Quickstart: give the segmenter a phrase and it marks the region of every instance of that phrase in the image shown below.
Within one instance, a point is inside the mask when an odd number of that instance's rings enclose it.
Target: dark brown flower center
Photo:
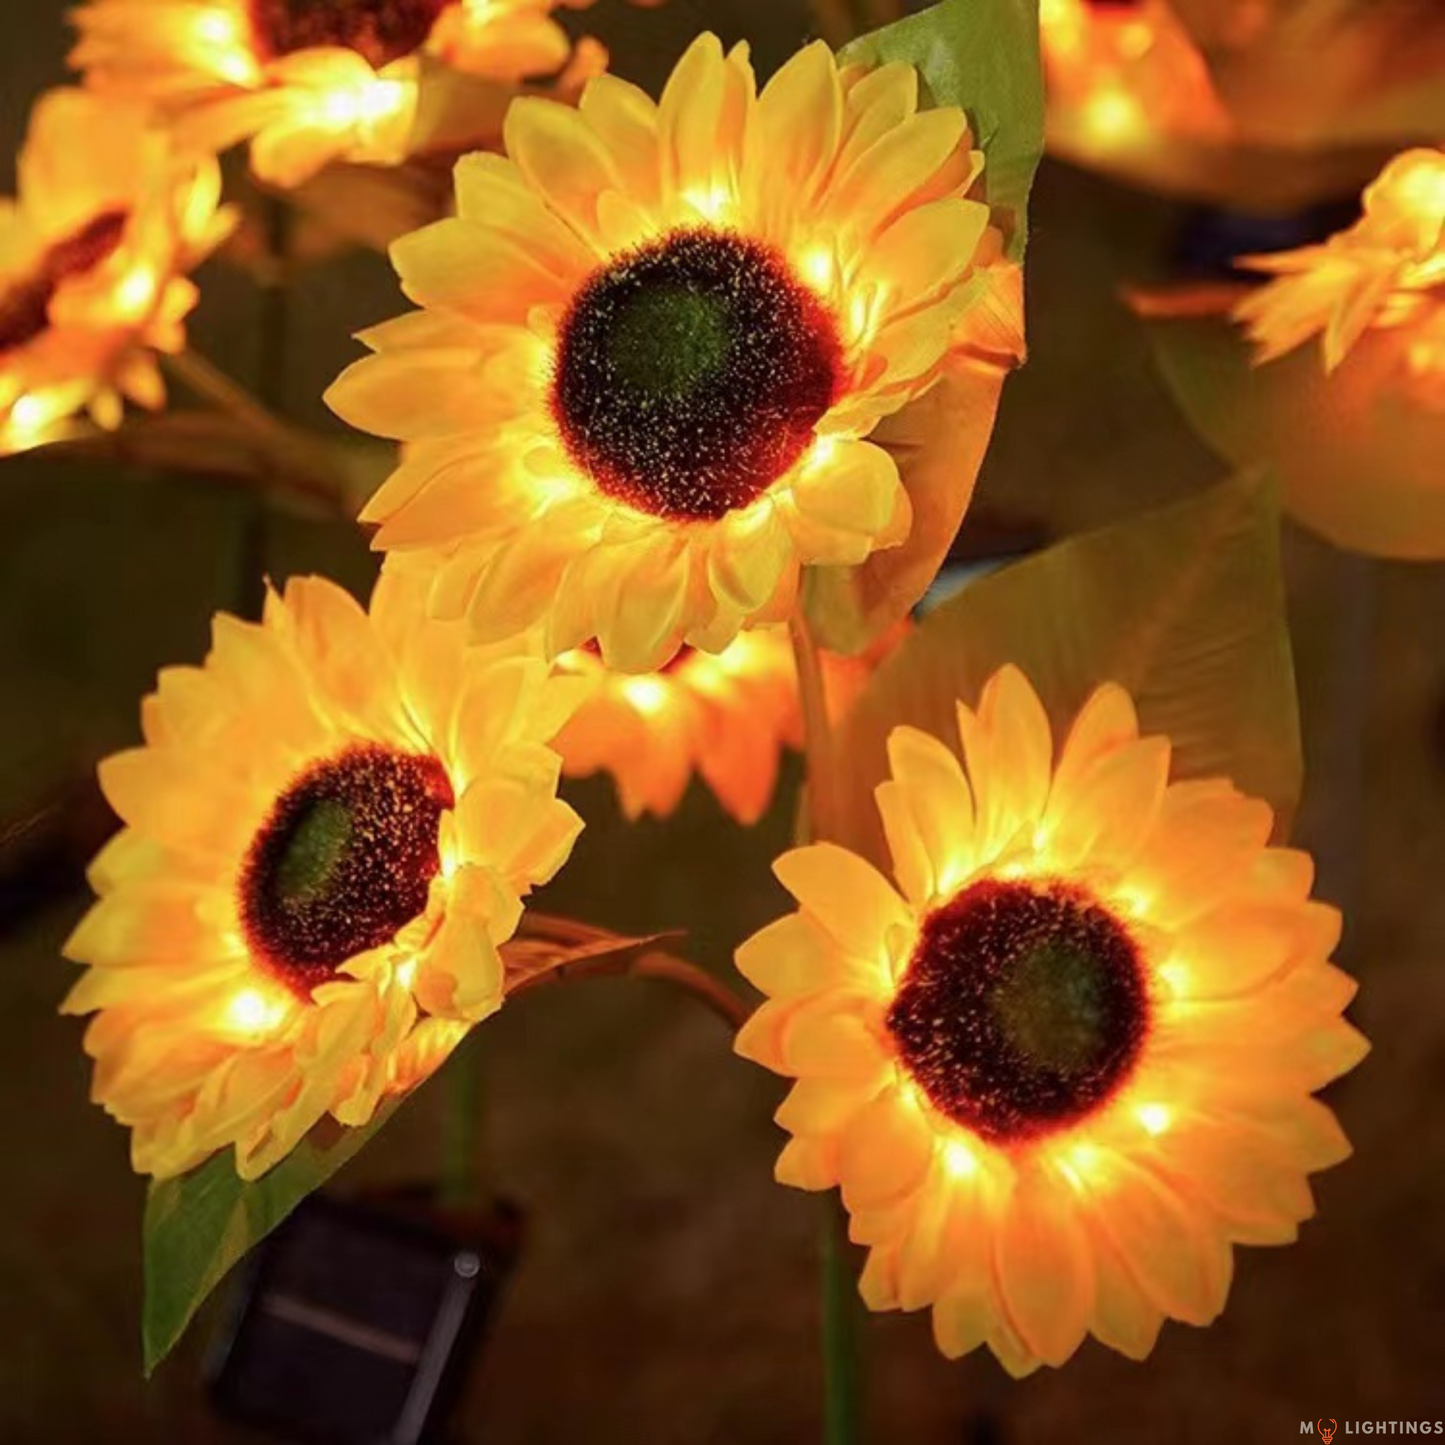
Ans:
[[[356,51],[376,69],[419,50],[426,42],[438,17],[452,0],[251,0],[252,19],[258,46],[268,57],[279,57],[313,47],[340,47]]]
[[[430,882],[439,870],[438,831],[441,816],[455,801],[445,771],[435,759],[365,744],[312,768],[284,792],[252,842],[240,879],[241,909],[247,938],[254,954],[303,998],[353,956],[386,943],[426,908]]]
[[[60,285],[68,279],[84,275],[100,266],[114,254],[123,238],[129,215],[123,211],[102,213],[76,233],[50,247],[30,274],[17,280],[0,292],[0,355],[20,348],[45,331],[49,324],[49,307]]]
[[[1035,1138],[1072,1124],[1100,1106],[1130,1073],[1142,1047],[1149,1020],[1148,996],[1137,947],[1120,922],[1082,891],[1065,884],[985,881],[972,885],[928,916],[887,1019],[902,1060],[938,1111],[987,1140],[1005,1143]]]
[[[625,254],[594,276],[578,294],[562,326],[554,373],[551,410],[570,456],[602,492],[642,511],[677,520],[714,520],[753,501],[807,450],[817,422],[834,402],[840,378],[841,349],[834,321],[817,297],[796,281],[783,260],[770,246],[732,233],[700,229],[678,232]]]

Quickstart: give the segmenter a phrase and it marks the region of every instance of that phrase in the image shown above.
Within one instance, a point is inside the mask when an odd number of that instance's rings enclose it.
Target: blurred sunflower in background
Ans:
[[[745,826],[759,821],[773,797],[783,749],[801,747],[801,719],[791,646],[784,630],[768,629],[741,634],[716,656],[686,647],[657,672],[625,675],[607,670],[595,650],[573,649],[557,660],[560,670],[594,679],[596,684],[557,739],[566,775],[580,778],[603,770],[614,777],[622,810],[632,820],[647,812],[665,818],[677,808],[694,773],[698,773],[730,816]]]
[[[1122,5],[1080,0],[1041,0],[1040,15],[1044,58],[1049,86],[1051,139],[1066,154],[1123,144],[1151,130],[1182,136],[1219,139],[1229,135],[1232,125],[1214,89],[1203,55],[1164,0]]]
[[[516,931],[529,888],[550,878],[568,856],[582,821],[555,796],[561,761],[549,746],[580,692],[533,655],[466,655],[460,627],[427,621],[404,582],[384,577],[368,614],[333,583],[311,577],[270,595],[260,625],[218,614],[212,651],[202,667],[166,668],[142,710],[144,743],[101,764],[100,784],[125,826],[93,863],[90,878],[100,897],[66,943],[66,955],[90,966],[63,1006],[73,1014],[95,1013],[84,1043],[96,1063],[92,1096],[131,1131],[135,1169],[166,1178],[231,1145],[242,1178],[259,1177],[327,1113],[345,1125],[366,1124],[383,1096],[408,1089],[432,1072],[472,1025],[501,1006],[504,982],[498,947]]]
[[[733,820],[746,826],[758,822],[772,801],[784,751],[803,747],[802,719],[793,649],[784,628],[762,628],[741,634],[718,655],[686,647],[660,669],[646,674],[608,671],[594,648],[572,649],[556,661],[558,669],[590,679],[592,688],[556,741],[568,777],[606,772],[614,776],[623,813],[632,820],[647,812],[665,818],[677,808],[694,773],[700,776]],[[821,655],[829,712],[836,723],[846,715],[878,664],[899,644],[909,623],[892,629],[862,656]]]
[[[573,56],[571,41],[552,17],[554,0],[158,0],[90,0],[73,14],[81,36],[70,58],[92,87],[133,96],[156,105],[187,143],[219,153],[249,138],[253,170],[260,179],[282,187],[297,186],[333,160],[393,166],[405,159],[416,118],[424,58],[430,57],[468,74],[507,84],[560,72]],[[590,41],[582,60],[595,71],[605,59]]]
[[[1391,150],[1436,137],[1445,129],[1445,94],[1438,81],[1445,58],[1445,10],[1430,0],[1040,0],[1041,35],[1049,95],[1048,136],[1053,153],[1149,189],[1271,214],[1329,201],[1360,186]]]
[[[1445,149],[1418,147],[1393,159],[1364,193],[1361,219],[1319,244],[1277,253],[1241,258],[1240,265],[1276,278],[1245,296],[1232,312],[1257,346],[1258,362],[1267,363],[1319,335],[1326,371],[1335,370],[1367,329],[1410,327],[1405,361],[1422,394],[1438,405],[1445,404]]]
[[[686,645],[718,653],[744,628],[779,622],[792,610],[805,566],[857,563],[908,538],[914,509],[893,456],[868,435],[930,391],[951,361],[982,348],[1011,360],[1021,352],[1019,279],[976,192],[983,163],[960,109],[919,110],[917,74],[908,66],[842,67],[821,42],[799,52],[759,93],[745,46],[728,52],[705,34],[682,57],[658,102],[613,76],[592,80],[575,110],[534,98],[515,102],[505,123],[506,156],[468,155],[457,168],[458,215],[397,242],[391,252],[408,296],[423,308],[363,336],[376,355],[354,365],[328,393],[332,407],[355,426],[409,443],[402,465],[362,512],[382,549],[430,557],[435,613],[469,617],[476,637],[489,640],[541,623],[552,655],[596,641],[608,667],[652,672]]]
[[[0,451],[12,451],[53,438],[59,424],[83,412],[106,429],[120,424],[124,400],[157,409],[166,398],[154,352],[177,353],[185,346],[183,323],[199,296],[185,274],[213,250],[232,228],[230,212],[219,208],[220,176],[213,160],[180,160],[165,135],[150,127],[142,109],[66,88],[44,95],[35,108],[19,159],[16,200],[0,202]]]
[[[776,1119],[793,1136],[776,1165],[779,1180],[811,1190],[841,1186],[853,1238],[871,1250],[860,1288],[873,1309],[932,1307],[937,1344],[950,1357],[987,1344],[1013,1375],[1065,1361],[1089,1333],[1133,1358],[1149,1353],[1164,1317],[1205,1324],[1221,1311],[1232,1275],[1232,1243],[1287,1243],[1314,1210],[1306,1175],[1345,1159],[1350,1148],[1332,1114],[1310,1094],[1358,1063],[1368,1046],[1340,1016],[1356,986],[1328,960],[1340,934],[1338,912],[1308,898],[1314,873],[1307,855],[1268,845],[1272,810],[1221,780],[1169,783],[1170,744],[1141,736],[1128,694],[1106,684],[1084,706],[1055,762],[1048,717],[1024,675],[1007,667],[987,684],[977,712],[959,706],[963,765],[942,741],[903,726],[888,740],[892,776],[877,792],[899,891],[859,856],[830,843],[785,854],[775,871],[801,906],[742,946],[737,966],[769,997],[738,1037],[738,1052],[797,1080]]]

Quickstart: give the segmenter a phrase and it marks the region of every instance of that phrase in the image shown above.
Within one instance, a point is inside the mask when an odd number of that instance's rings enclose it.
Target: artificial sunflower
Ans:
[[[179,352],[185,344],[183,322],[198,298],[186,275],[230,230],[231,215],[218,207],[221,180],[214,161],[183,161],[138,108],[68,88],[47,93],[36,105],[18,162],[17,199],[0,203],[0,452],[46,441],[59,423],[87,410],[102,427],[118,426],[124,399],[157,409],[166,397],[153,352]]]
[[[717,653],[744,628],[778,622],[792,609],[804,566],[856,563],[907,538],[914,509],[891,454],[867,438],[882,420],[910,409],[957,359],[983,344],[1016,355],[1012,283],[987,206],[974,196],[984,161],[958,108],[918,109],[918,75],[905,64],[843,68],[823,43],[807,46],[758,93],[747,50],[702,35],[682,57],[658,103],[615,77],[593,79],[575,110],[532,97],[513,103],[505,127],[506,156],[470,155],[457,168],[458,215],[397,242],[391,251],[407,294],[423,308],[363,336],[375,355],[354,365],[330,391],[330,404],[355,426],[411,444],[400,468],[364,509],[381,549],[428,553],[436,574],[431,606],[441,615],[468,615],[479,638],[541,624],[553,655],[595,640],[609,667],[654,671],[684,644]]]
[[[1290,214],[1359,187],[1389,149],[1438,134],[1444,114],[1439,76],[1445,53],[1445,24],[1433,0],[1340,0],[1143,0],[1123,5],[1105,0],[1041,0],[1041,39],[1049,92],[1048,135],[1051,152],[1150,189],[1260,213]]]
[[[801,746],[801,721],[792,651],[785,632],[770,628],[742,634],[715,656],[686,647],[657,672],[624,675],[607,670],[595,652],[576,648],[557,660],[560,670],[593,679],[594,687],[557,739],[566,775],[580,777],[604,770],[613,776],[624,813],[631,819],[648,812],[664,818],[677,808],[694,773],[699,773],[726,811],[742,825],[756,823],[773,797],[783,749]]]
[[[261,179],[286,187],[298,185],[334,159],[393,166],[405,158],[417,111],[423,57],[433,56],[460,71],[509,84],[559,71],[569,62],[571,42],[552,16],[555,0],[205,0],[90,0],[74,13],[81,37],[70,58],[90,84],[153,102],[192,142],[217,152],[250,138],[253,168]]]
[[[425,1079],[474,1023],[499,1008],[504,990],[499,947],[517,928],[529,888],[550,878],[567,856],[582,823],[555,795],[561,761],[547,745],[576,701],[577,683],[555,677],[537,656],[468,652],[458,626],[426,621],[409,586],[393,576],[380,582],[369,614],[329,581],[305,578],[270,596],[260,625],[219,614],[205,665],[166,669],[141,711],[145,744],[101,763],[100,784],[125,825],[90,869],[99,899],[66,942],[68,957],[91,966],[62,1005],[68,1013],[95,1013],[84,1044],[96,1061],[93,1096],[130,1129],[136,1170],[165,1178],[231,1145],[242,1178],[263,1174],[327,1113],[348,1126],[367,1122],[381,1099]]]
[[[1320,335],[1326,371],[1334,371],[1367,329],[1409,327],[1405,358],[1409,370],[1438,402],[1445,403],[1445,149],[1417,147],[1392,159],[1363,194],[1363,213],[1354,224],[1320,244],[1277,253],[1242,258],[1241,265],[1276,278],[1241,299],[1232,314],[1245,326],[1263,364]]]
[[[1142,148],[1151,135],[1219,141],[1230,134],[1231,124],[1214,90],[1205,60],[1165,0],[1147,0],[1137,5],[1121,6],[1085,0],[1043,0],[1040,10],[1041,39],[1049,86],[1051,140],[1064,154],[1109,163],[1118,148]]]
[[[1128,694],[1106,684],[1084,706],[1055,763],[1048,718],[1023,674],[1006,667],[986,685],[978,711],[958,709],[965,769],[942,741],[904,726],[890,736],[891,777],[877,792],[899,891],[859,856],[828,843],[785,854],[775,871],[801,906],[742,946],[737,965],[769,997],[737,1039],[739,1052],[797,1080],[777,1119],[793,1136],[776,1166],[780,1181],[815,1190],[840,1184],[854,1239],[872,1248],[860,1288],[874,1309],[931,1307],[938,1346],[953,1357],[986,1343],[1014,1375],[1068,1359],[1088,1332],[1133,1358],[1149,1353],[1164,1317],[1205,1324],[1222,1309],[1231,1276],[1232,1244],[1288,1242],[1313,1208],[1305,1175],[1346,1158],[1350,1148],[1334,1118],[1310,1093],[1355,1065],[1368,1046],[1340,1016],[1355,984],[1328,961],[1341,927],[1336,910],[1309,899],[1313,868],[1306,854],[1268,846],[1272,810],[1221,780],[1170,783],[1168,741],[1141,735]]]
[[[785,628],[762,628],[738,635],[720,654],[708,654],[686,647],[660,669],[650,673],[618,673],[606,669],[594,648],[573,649],[557,660],[558,669],[590,679],[591,689],[556,741],[566,776],[583,777],[604,770],[614,777],[624,814],[633,820],[646,812],[665,818],[677,808],[695,771],[700,775],[727,812],[744,826],[757,822],[772,801],[783,751],[803,747],[803,724],[793,650]],[[843,720],[875,669],[903,638],[911,624],[903,622],[883,634],[867,652],[854,656],[821,654],[828,711],[835,722]]]

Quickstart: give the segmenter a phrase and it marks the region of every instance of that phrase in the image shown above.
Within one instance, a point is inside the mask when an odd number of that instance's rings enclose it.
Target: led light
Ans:
[[[817,246],[808,250],[801,258],[800,269],[805,279],[819,290],[827,290],[833,282],[835,270],[833,255],[828,249],[822,246]]]
[[[667,688],[663,682],[653,677],[640,676],[627,678],[623,684],[623,691],[628,700],[639,712],[650,715],[657,714],[665,708],[668,699]]]
[[[1086,123],[1096,138],[1103,140],[1119,140],[1138,130],[1143,122],[1142,108],[1136,98],[1126,90],[1116,86],[1110,86],[1099,91],[1089,99],[1085,108]]]
[[[128,317],[137,318],[151,308],[155,301],[157,286],[155,274],[151,268],[139,265],[128,272],[116,287],[115,299],[118,309]]]
[[[47,419],[47,409],[40,399],[32,395],[23,395],[14,402],[10,412],[10,422],[15,431],[27,436],[32,435],[42,429]]]
[[[272,1032],[284,1021],[289,1007],[286,1001],[254,987],[246,987],[234,994],[225,1008],[226,1026],[238,1033],[253,1038]]]
[[[943,1148],[942,1158],[945,1169],[951,1178],[962,1179],[970,1177],[976,1173],[979,1167],[977,1156],[969,1146],[960,1140],[954,1139],[947,1142]]]
[[[354,87],[329,91],[319,100],[320,121],[328,127],[340,130],[369,130],[402,113],[407,103],[409,89],[403,82],[376,79]]]
[[[1135,1112],[1138,1120],[1147,1133],[1154,1137],[1158,1137],[1168,1130],[1171,1122],[1171,1113],[1166,1106],[1156,1103],[1139,1105]]]
[[[1432,221],[1445,220],[1445,161],[1438,165],[1422,164],[1413,166],[1396,181],[1395,196],[1405,210],[1418,219]]]
[[[241,32],[235,16],[221,11],[208,11],[196,17],[193,23],[197,37],[214,46],[227,47],[239,45],[241,38]]]
[[[1144,917],[1149,911],[1152,901],[1150,895],[1137,888],[1122,887],[1116,890],[1115,897],[1122,908],[1135,917]]]
[[[816,436],[803,464],[804,471],[811,474],[825,467],[833,460],[837,447],[836,440],[830,436]]]
[[[683,199],[696,210],[709,220],[716,221],[727,209],[731,201],[731,193],[727,188],[719,184],[715,184],[705,189],[693,188],[683,192]]]
[[[1187,997],[1190,974],[1184,964],[1173,961],[1161,965],[1157,971],[1157,976],[1175,998]]]

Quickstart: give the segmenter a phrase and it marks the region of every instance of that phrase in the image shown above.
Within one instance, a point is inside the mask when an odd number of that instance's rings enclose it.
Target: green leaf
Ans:
[[[843,61],[874,65],[901,60],[918,68],[933,104],[957,106],[967,114],[978,146],[985,152],[984,188],[990,207],[1009,213],[1008,256],[1020,261],[1027,237],[1026,204],[1044,144],[1044,96],[1040,57],[1038,0],[944,0],[940,4],[859,38],[841,51]]]
[[[368,1126],[346,1129],[327,1119],[260,1179],[248,1182],[237,1176],[231,1150],[219,1153],[189,1173],[151,1185],[144,1220],[144,1299],[142,1328],[144,1363],[147,1376],[168,1355],[204,1301],[234,1265],[285,1220],[292,1210],[361,1150],[387,1122],[403,1100],[393,1099],[381,1106]],[[593,926],[529,911],[524,920],[525,934],[503,946],[507,996],[550,981],[596,974],[623,973],[677,934],[625,937]]]
[[[148,1377],[173,1348],[203,1302],[236,1263],[287,1218],[294,1208],[361,1150],[392,1116],[400,1100],[383,1105],[368,1126],[351,1130],[335,1125],[319,1127],[261,1179],[248,1182],[238,1176],[231,1151],[221,1152],[185,1175],[152,1184],[148,1194],[144,1223],[144,1298],[142,1332],[145,1371]]]
[[[1445,558],[1445,486],[1439,464],[1445,452],[1445,411],[1413,390],[1409,359],[1412,346],[1424,340],[1428,319],[1398,327],[1365,331],[1333,374],[1326,375],[1317,338],[1263,367],[1253,367],[1245,334],[1222,317],[1151,320],[1149,329],[1162,372],[1179,405],[1203,439],[1235,466],[1267,465],[1280,479],[1285,507],[1296,520],[1342,547],[1375,555],[1422,560]]]
[[[975,705],[985,680],[1006,663],[1018,664],[1035,686],[1052,720],[1057,746],[1086,697],[1106,680],[1127,688],[1138,706],[1143,730],[1173,740],[1173,778],[1224,776],[1273,805],[1282,832],[1297,803],[1302,774],[1297,705],[1280,567],[1277,506],[1274,485],[1255,475],[1241,478],[1174,505],[1062,543],[972,584],[925,619],[877,673],[840,730],[840,820],[844,841],[881,864],[888,862],[872,790],[887,775],[886,738],[896,725],[912,724],[957,747],[956,700]]]

